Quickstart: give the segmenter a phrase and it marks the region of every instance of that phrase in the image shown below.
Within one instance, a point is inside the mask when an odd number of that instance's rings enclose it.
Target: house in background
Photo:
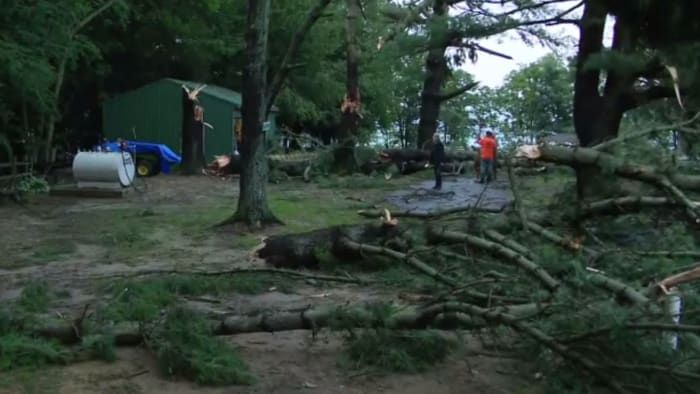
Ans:
[[[166,78],[154,82],[135,90],[119,94],[107,100],[103,105],[103,137],[112,140],[119,138],[164,144],[181,155],[182,105],[182,84],[191,90],[203,84],[195,82]],[[213,130],[206,127],[204,145],[206,160],[212,160],[215,155],[230,154],[236,150],[236,126],[240,127],[242,99],[239,93],[226,88],[208,84],[199,94],[199,103],[204,109],[204,120],[213,126]],[[265,131],[273,135],[277,130],[275,121],[277,109],[273,108],[266,124]]]

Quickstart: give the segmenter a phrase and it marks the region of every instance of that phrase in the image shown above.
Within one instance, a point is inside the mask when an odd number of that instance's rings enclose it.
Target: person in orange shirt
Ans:
[[[485,137],[481,138],[479,142],[480,148],[480,176],[479,183],[489,183],[494,177],[494,170],[496,154],[498,144],[492,132],[488,131]]]

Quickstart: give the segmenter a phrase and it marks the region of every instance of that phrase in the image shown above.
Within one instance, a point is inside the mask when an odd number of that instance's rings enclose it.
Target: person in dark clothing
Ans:
[[[440,190],[442,185],[441,170],[441,165],[445,160],[445,155],[444,146],[441,141],[439,136],[436,132],[433,136],[433,146],[430,157],[430,162],[434,167],[435,181],[435,185],[433,189]]]

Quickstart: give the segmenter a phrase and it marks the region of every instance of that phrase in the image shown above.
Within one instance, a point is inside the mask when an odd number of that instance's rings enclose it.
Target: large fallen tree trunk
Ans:
[[[614,156],[591,148],[571,148],[554,145],[541,145],[536,147],[529,147],[525,150],[520,150],[519,156],[535,160],[550,162],[574,167],[581,166],[596,166],[607,170],[619,176],[657,185],[665,177],[678,187],[683,189],[700,191],[700,176],[694,175],[680,174],[673,172],[667,174],[659,171],[654,167],[632,164]]]
[[[528,146],[519,148],[518,155],[531,159],[565,164],[577,168],[583,166],[592,166],[612,173],[621,177],[639,181],[654,185],[665,191],[676,201],[685,208],[690,219],[696,223],[700,223],[700,209],[685,195],[681,189],[694,190],[700,190],[700,176],[680,175],[673,172],[662,172],[653,167],[631,164],[612,155],[590,148],[569,148],[560,146],[543,144],[538,146]]]
[[[212,335],[233,335],[260,332],[277,332],[299,330],[317,330],[328,327],[334,322],[343,321],[343,328],[381,328],[403,330],[415,330],[431,328],[448,329],[478,329],[486,327],[494,323],[478,317],[472,317],[462,312],[473,306],[460,302],[449,301],[422,306],[406,306],[399,309],[394,313],[384,318],[378,318],[370,304],[343,305],[322,305],[290,311],[271,311],[250,315],[208,316]],[[74,344],[81,341],[83,326],[64,320],[39,318],[34,324],[32,330],[35,335],[47,338],[55,339],[65,344]],[[114,343],[118,346],[136,346],[144,340],[144,324],[128,321],[109,326],[114,336]],[[487,309],[492,313],[507,313],[518,321],[529,319],[548,312],[549,305],[542,303],[530,303],[521,305],[499,306]]]
[[[333,257],[351,261],[361,259],[362,255],[358,251],[350,249],[340,242],[343,237],[361,242],[384,243],[402,243],[401,232],[397,227],[383,224],[373,224],[338,226],[297,234],[273,236],[264,240],[264,246],[257,250],[257,255],[276,267],[293,268],[303,267],[308,268],[318,268],[323,258]]]
[[[654,208],[659,207],[667,207],[678,206],[678,201],[664,197],[627,196],[623,197],[606,199],[583,204],[579,213],[580,217],[586,218],[594,215],[617,214],[632,213],[648,207]],[[700,207],[700,202],[694,202],[695,207]]]

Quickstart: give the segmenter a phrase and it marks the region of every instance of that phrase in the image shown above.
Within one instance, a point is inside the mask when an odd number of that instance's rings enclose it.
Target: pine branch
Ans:
[[[594,258],[598,256],[599,252],[586,247],[580,243],[573,240],[562,237],[532,221],[527,221],[526,225],[528,229],[557,244],[569,250],[576,252],[583,252]]]
[[[458,282],[454,279],[444,275],[420,260],[407,254],[396,251],[388,248],[365,244],[358,243],[347,238],[343,238],[339,242],[342,246],[360,253],[368,253],[388,256],[401,261],[413,268],[434,279],[439,282],[446,284],[452,287],[458,286]]]
[[[645,207],[658,207],[678,205],[676,200],[664,197],[630,196],[606,199],[584,204],[581,208],[579,215],[582,218],[587,218],[597,214],[620,213],[624,214],[633,211],[637,211]],[[700,202],[692,202],[696,208],[700,208]],[[700,256],[700,251],[697,255]]]
[[[544,269],[526,257],[519,253],[498,243],[468,234],[445,230],[446,229],[437,230],[429,227],[428,232],[430,238],[452,242],[464,242],[472,246],[494,253],[521,268],[538,280],[550,291],[556,291],[559,286],[559,282],[555,279]]]
[[[691,119],[681,122],[669,125],[665,125],[657,126],[636,132],[625,134],[613,139],[605,141],[592,147],[591,149],[602,151],[616,144],[638,138],[643,137],[656,132],[669,130],[670,131],[678,129],[693,123],[700,118],[700,112],[697,112]]]
[[[584,356],[562,344],[555,339],[544,332],[523,322],[518,320],[515,316],[505,313],[501,313],[471,305],[462,304],[462,312],[475,316],[481,317],[487,321],[505,324],[533,339],[566,359],[582,366],[597,378],[603,382],[616,393],[627,393],[617,382],[600,372],[600,366]]]
[[[624,162],[612,155],[593,149],[581,147],[573,148],[551,145],[541,145],[531,152],[523,153],[530,159],[544,161],[572,166],[594,166],[611,170],[615,175],[659,186],[665,176],[653,167],[632,164]],[[683,189],[694,190],[700,190],[700,176],[671,173],[668,177],[672,184]]]

